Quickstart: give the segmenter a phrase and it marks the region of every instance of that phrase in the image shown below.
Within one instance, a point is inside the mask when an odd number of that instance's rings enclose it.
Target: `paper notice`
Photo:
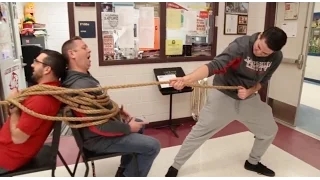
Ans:
[[[154,25],[155,23],[154,30],[154,48],[140,48],[138,49],[142,51],[155,50],[159,50],[160,48],[160,31],[159,27],[160,25],[160,21],[159,17],[155,17],[154,20]],[[140,40],[145,41],[149,41],[147,39],[147,36],[144,35],[146,34],[142,34],[142,36],[140,36]],[[145,42],[142,44],[147,43]]]
[[[133,23],[132,19],[135,15],[135,12],[133,6],[116,6],[115,9],[115,13],[118,13],[119,15],[119,26],[122,27],[128,26],[132,25],[133,27]]]
[[[103,12],[101,13],[102,23],[102,31],[107,31],[113,29],[120,29],[119,22],[119,15],[118,13],[108,12]]]
[[[123,27],[121,32],[122,32],[120,36],[119,35],[118,44],[119,48],[134,48],[134,30],[132,26],[125,26],[127,27]]]
[[[155,29],[154,14],[154,7],[140,7],[139,20],[139,48],[154,48],[155,36],[155,32],[154,27]]]
[[[114,53],[114,43],[113,34],[112,30],[111,32],[106,31],[108,32],[103,32],[103,41],[104,51],[104,55],[113,55]]]
[[[289,37],[296,37],[297,35],[297,22],[284,22],[286,23],[282,23],[282,30],[286,32],[288,38]]]
[[[183,51],[183,44],[182,40],[166,40],[165,54],[168,55],[182,55]]]
[[[167,75],[158,75],[157,77],[159,82],[164,81],[168,81],[177,77],[176,76],[175,74],[169,74]],[[169,88],[172,87],[168,84],[161,84],[160,87],[163,88]]]
[[[140,7],[139,11],[140,11],[139,15],[140,21],[140,26],[145,27],[154,27],[154,7]]]
[[[197,29],[197,11],[184,11],[184,18],[183,18],[184,20],[183,25],[187,32],[188,31],[196,31]]]
[[[166,21],[167,19],[167,29],[180,29],[181,27],[181,11],[182,10],[178,9],[167,8],[167,13],[166,17],[167,15]]]
[[[225,33],[228,34],[235,34],[237,33],[238,15],[236,15],[226,14],[225,31]]]

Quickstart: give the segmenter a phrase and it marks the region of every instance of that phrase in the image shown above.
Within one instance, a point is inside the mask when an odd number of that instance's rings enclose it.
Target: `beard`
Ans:
[[[32,77],[31,77],[34,82],[32,83],[37,84],[42,77],[43,77],[41,72],[36,72],[34,71],[32,75]]]

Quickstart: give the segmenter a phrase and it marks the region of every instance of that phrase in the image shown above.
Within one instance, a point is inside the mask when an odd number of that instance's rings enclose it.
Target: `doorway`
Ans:
[[[320,105],[320,101],[316,99],[316,91],[318,87],[320,90],[320,85],[307,79],[308,74],[310,74],[310,69],[320,67],[315,65],[310,65],[310,59],[308,56],[310,50],[319,49],[315,48],[310,48],[311,42],[315,42],[319,44],[319,38],[317,39],[318,34],[320,38],[320,27],[319,32],[314,30],[311,25],[314,24],[312,21],[314,15],[315,3],[310,2],[290,3],[279,2],[277,3],[267,3],[267,9],[270,13],[266,17],[266,25],[282,27],[287,32],[288,38],[286,46],[282,49],[283,57],[283,61],[277,71],[275,72],[268,85],[268,89],[267,102],[272,108],[275,119],[280,122],[294,128],[297,127],[312,134],[320,135],[320,121],[318,120],[320,117]],[[293,7],[292,11],[289,14],[284,11],[289,9]],[[293,15],[292,12],[296,13],[296,16],[290,17]],[[298,9],[296,12],[293,10]],[[320,76],[316,79],[319,80]]]
[[[319,69],[320,63],[320,3],[315,1],[314,7],[311,27],[311,31],[309,37],[308,51],[308,55],[306,58],[306,66],[304,76],[303,86],[300,99],[300,103],[298,109],[296,117],[296,126],[301,129],[313,134],[320,136],[320,97],[318,93],[320,89],[320,73]]]

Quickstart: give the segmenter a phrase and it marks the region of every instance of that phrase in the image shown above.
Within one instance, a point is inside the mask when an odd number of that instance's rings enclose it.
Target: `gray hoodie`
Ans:
[[[215,75],[213,82],[213,85],[236,86],[242,86],[248,89],[254,86],[258,83],[262,83],[260,84],[263,85],[268,82],[275,70],[277,69],[281,62],[283,57],[282,52],[280,51],[275,52],[267,57],[256,57],[253,53],[253,45],[257,38],[259,33],[256,33],[251,36],[244,36],[237,38],[220,54],[214,58],[214,60],[207,64],[206,64],[209,70],[209,76]],[[219,90],[232,98],[240,100],[237,90]]]
[[[86,140],[90,139],[94,137],[99,137],[100,135],[105,136],[116,136],[130,133],[130,126],[126,123],[125,123],[120,120],[120,116],[118,114],[117,119],[119,120],[110,120],[107,122],[103,124],[94,126],[89,128],[86,128],[82,129],[83,134],[85,139]],[[80,72],[69,70],[68,69],[67,74],[67,75],[65,79],[62,84],[63,87],[75,89],[100,87],[100,84],[98,80],[97,80],[92,76],[91,76],[89,72],[88,74]],[[89,94],[93,94],[97,95],[102,93],[100,92],[92,92]],[[112,108],[112,104],[105,108],[111,109]]]

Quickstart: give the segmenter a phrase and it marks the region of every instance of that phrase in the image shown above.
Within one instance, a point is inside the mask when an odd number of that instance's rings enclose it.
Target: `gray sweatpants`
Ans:
[[[201,110],[198,121],[186,138],[174,160],[173,167],[180,169],[181,167],[203,143],[210,138],[216,133],[234,120],[237,120],[244,124],[255,136],[255,140],[250,154],[248,160],[252,164],[257,164],[274,139],[278,130],[278,127],[273,117],[272,111],[270,106],[260,100],[259,94],[256,94],[245,100],[236,100],[215,89],[208,91],[207,103]]]

